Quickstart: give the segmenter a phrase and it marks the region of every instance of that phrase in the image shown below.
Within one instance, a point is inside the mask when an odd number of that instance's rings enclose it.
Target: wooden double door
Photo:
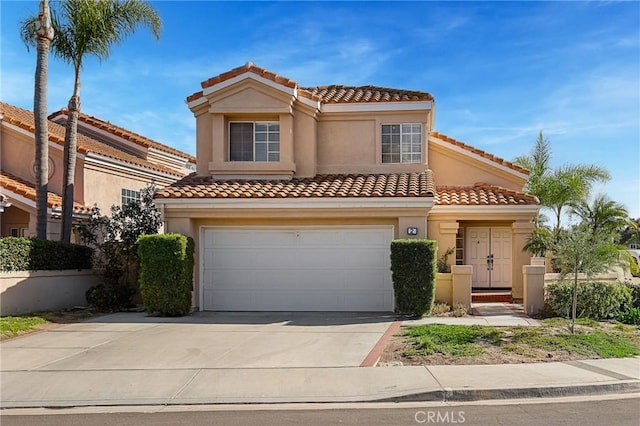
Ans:
[[[485,289],[498,288],[512,288],[512,231],[510,227],[467,227],[466,232],[465,251],[467,255],[466,263],[473,266],[472,287]]]

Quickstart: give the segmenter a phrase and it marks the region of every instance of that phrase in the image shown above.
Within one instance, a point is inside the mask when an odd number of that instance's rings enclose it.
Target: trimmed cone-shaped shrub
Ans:
[[[165,316],[180,316],[188,314],[191,308],[191,293],[193,289],[194,243],[192,238],[179,234],[161,234],[157,235],[142,235],[138,241],[139,246],[138,251],[140,266],[140,288],[144,306],[149,313]]]
[[[435,294],[436,261],[437,245],[436,241],[416,239],[392,240],[391,247],[391,261],[392,279],[394,288],[395,306],[396,312],[420,316],[431,312]]]

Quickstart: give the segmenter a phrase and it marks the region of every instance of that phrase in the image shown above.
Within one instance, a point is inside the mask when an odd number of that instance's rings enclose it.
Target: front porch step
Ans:
[[[493,292],[489,292],[486,291],[482,292],[472,292],[472,303],[512,303],[512,297],[511,292],[499,291]]]

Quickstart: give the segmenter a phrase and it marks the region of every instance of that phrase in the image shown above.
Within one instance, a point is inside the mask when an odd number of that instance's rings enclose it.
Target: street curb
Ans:
[[[614,383],[579,385],[549,386],[522,388],[494,389],[445,389],[377,400],[377,402],[418,402],[422,401],[461,402],[508,399],[545,398],[592,395],[640,392],[640,381],[634,380]]]
[[[576,396],[635,393],[640,392],[640,381],[633,380],[623,382],[596,384],[499,389],[443,389],[397,396],[378,398],[374,397],[366,398],[353,396],[347,397],[336,397],[332,399],[299,400],[289,401],[284,400],[270,401],[260,401],[252,398],[242,401],[197,401],[188,402],[181,400],[160,400],[140,402],[120,403],[113,401],[85,401],[81,403],[68,401],[55,404],[47,403],[4,405],[0,407],[0,415],[4,410],[19,409],[33,409],[38,408],[51,409],[89,407],[112,407],[151,406],[170,406],[174,405],[187,406],[210,405],[244,405],[249,404],[260,405],[317,403],[319,404],[332,403],[336,404],[345,403],[412,402],[472,402],[496,400],[511,400],[541,398],[556,398]]]

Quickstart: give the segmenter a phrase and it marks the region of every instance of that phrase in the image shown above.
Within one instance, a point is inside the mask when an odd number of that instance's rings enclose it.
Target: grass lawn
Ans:
[[[0,339],[3,340],[21,335],[56,326],[58,324],[64,324],[82,321],[95,316],[96,314],[89,310],[78,310],[76,311],[49,311],[16,316],[8,316],[0,317]]]
[[[407,328],[399,335],[394,337],[381,359],[381,365],[394,361],[409,365],[442,364],[488,364],[556,361],[620,357],[629,357],[640,355],[640,327],[613,322],[599,322],[588,320],[578,320],[575,334],[570,333],[567,320],[553,318],[541,321],[541,327],[500,327],[433,324]]]

